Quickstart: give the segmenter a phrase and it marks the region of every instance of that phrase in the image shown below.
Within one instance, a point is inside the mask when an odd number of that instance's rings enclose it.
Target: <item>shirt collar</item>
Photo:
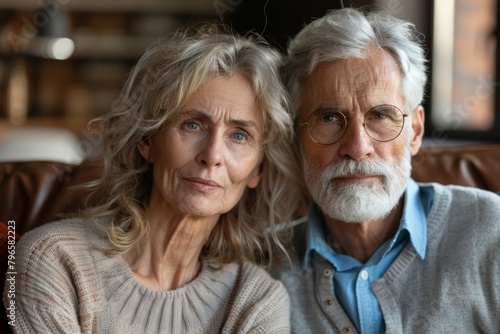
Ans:
[[[310,209],[307,223],[306,228],[306,244],[307,248],[304,260],[306,265],[308,264],[315,251],[323,256],[323,257],[328,258],[333,255],[333,251],[326,241],[326,238],[324,230],[325,226],[324,220],[320,209],[314,202]]]
[[[425,258],[427,235],[427,229],[426,218],[432,204],[432,187],[420,187],[413,179],[409,179],[405,190],[403,212],[400,225],[392,243],[398,238],[403,230],[408,231],[410,240],[418,255],[423,259]],[[306,244],[307,248],[304,260],[304,265],[307,265],[315,251],[323,257],[331,261],[337,257],[344,256],[335,253],[326,241],[326,237],[324,229],[325,223],[321,211],[314,202],[310,209],[306,230]]]
[[[424,196],[426,189],[421,194],[421,189],[413,179],[409,179],[405,193],[402,219],[398,233],[402,230],[406,230],[409,232],[410,240],[418,255],[423,259],[425,259],[427,236],[427,227],[426,220],[429,209],[432,199]]]

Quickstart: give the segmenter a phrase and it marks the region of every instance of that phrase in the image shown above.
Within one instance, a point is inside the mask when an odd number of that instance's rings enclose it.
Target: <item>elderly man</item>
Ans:
[[[295,237],[297,244],[294,267],[277,274],[286,285],[291,296],[293,332],[300,333],[498,333],[500,329],[500,197],[493,193],[471,188],[433,184],[418,184],[410,178],[411,158],[420,150],[424,126],[424,112],[421,105],[426,79],[424,53],[412,24],[383,13],[364,14],[356,9],[343,9],[330,12],[307,26],[291,41],[285,72],[288,87],[295,101],[297,124],[297,137],[306,184],[314,201],[306,223],[296,226]]]

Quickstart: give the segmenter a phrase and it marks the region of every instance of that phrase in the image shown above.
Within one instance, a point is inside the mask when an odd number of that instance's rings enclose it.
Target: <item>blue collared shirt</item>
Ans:
[[[306,266],[315,252],[331,263],[335,267],[334,284],[335,293],[339,302],[353,323],[361,333],[385,333],[385,325],[380,307],[371,287],[372,282],[380,278],[391,265],[406,245],[410,241],[418,254],[423,260],[425,256],[427,233],[426,219],[432,205],[435,190],[430,186],[420,186],[410,178],[404,196],[404,204],[402,217],[399,228],[394,237],[381,245],[366,263],[362,263],[350,256],[336,253],[326,242],[325,225],[321,212],[316,205],[312,206],[309,215],[307,227],[307,248],[305,262]]]

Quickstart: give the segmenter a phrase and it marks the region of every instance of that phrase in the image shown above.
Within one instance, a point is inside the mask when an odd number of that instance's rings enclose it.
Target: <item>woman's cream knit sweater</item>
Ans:
[[[108,239],[92,220],[71,219],[45,225],[26,234],[17,245],[16,255],[15,304],[15,326],[11,326],[16,333],[185,333],[289,333],[289,298],[283,285],[269,276],[264,270],[250,264],[229,264],[216,271],[205,264],[196,279],[182,287],[171,291],[155,291],[147,288],[138,283],[122,257],[108,257],[100,250],[109,246]],[[4,304],[8,306],[12,299],[4,296]]]

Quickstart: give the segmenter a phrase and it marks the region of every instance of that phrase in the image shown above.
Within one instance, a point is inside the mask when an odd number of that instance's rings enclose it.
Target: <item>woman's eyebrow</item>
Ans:
[[[228,124],[241,127],[252,127],[256,129],[260,129],[256,122],[252,120],[239,119],[229,118],[230,119],[225,119],[226,124]],[[184,112],[187,114],[191,117],[205,121],[212,122],[213,122],[214,117],[210,114],[198,109],[191,109]]]
[[[190,109],[185,111],[185,113],[190,117],[206,121],[211,121],[213,120],[213,116],[207,113],[197,109]]]
[[[240,127],[252,127],[256,129],[260,129],[259,128],[255,122],[251,120],[232,119],[229,119],[229,124],[234,125]]]

